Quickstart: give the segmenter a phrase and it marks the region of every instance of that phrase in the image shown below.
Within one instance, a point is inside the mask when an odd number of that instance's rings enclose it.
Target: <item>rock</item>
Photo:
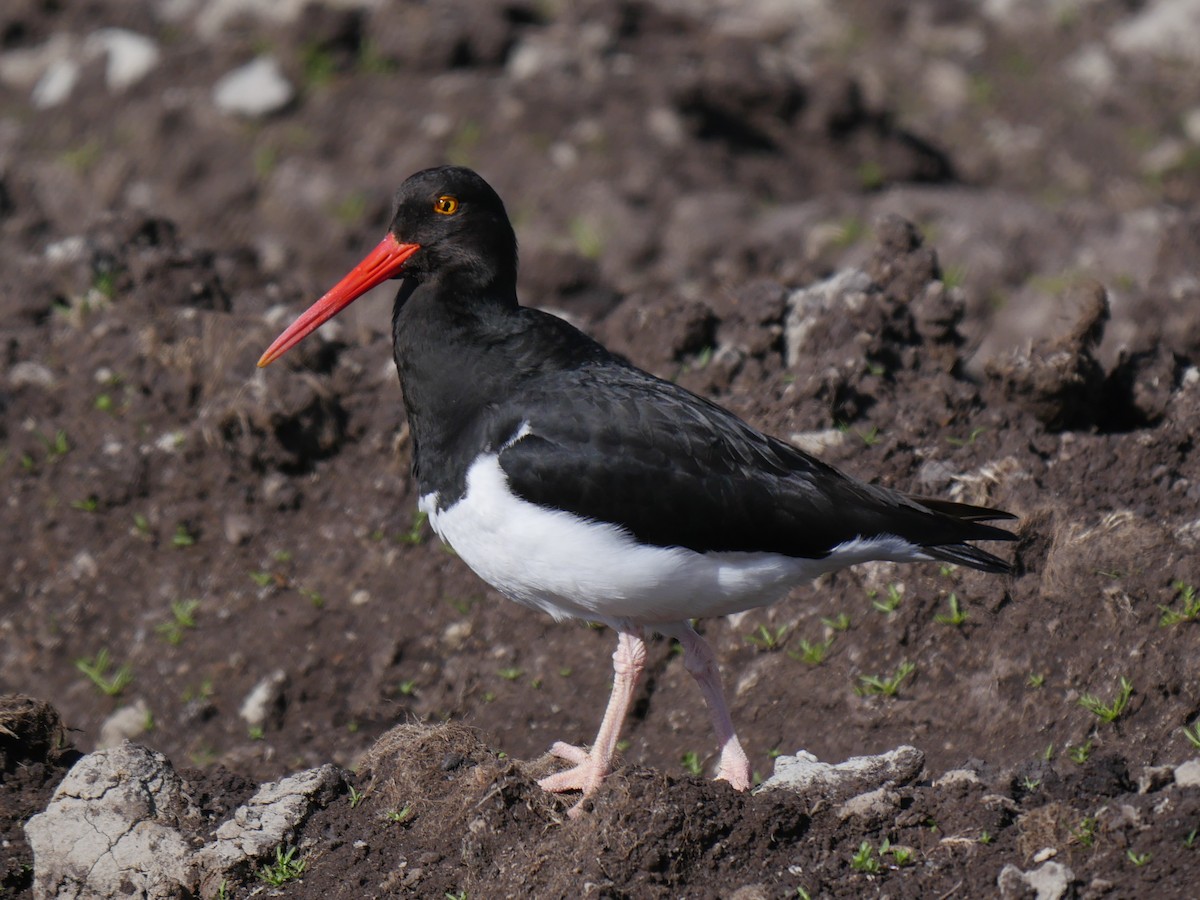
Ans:
[[[34,86],[31,97],[31,102],[35,109],[48,109],[58,106],[67,100],[78,81],[82,70],[79,63],[72,59],[61,59],[52,63]]]
[[[277,61],[271,56],[260,56],[249,63],[228,73],[217,82],[213,89],[213,100],[218,109],[225,113],[250,118],[261,118],[285,109],[295,97],[295,89],[284,76]]]
[[[101,725],[98,748],[103,749],[115,748],[125,741],[139,736],[146,731],[151,711],[144,699],[139,698],[134,704],[117,709]]]
[[[1109,32],[1110,43],[1117,51],[1131,56],[1148,55],[1190,62],[1200,62],[1200,6],[1192,0],[1158,0],[1158,2],[1146,4],[1138,14],[1121,20]]]
[[[909,784],[920,774],[924,765],[924,754],[912,746],[904,746],[877,756],[854,757],[836,765],[818,761],[812,754],[802,751],[793,756],[781,756],[776,759],[774,774],[755,791],[787,790],[806,795],[819,795],[821,800],[830,803],[843,803],[843,810],[849,809],[849,815],[856,815],[876,803],[879,798],[864,799],[857,805],[844,802],[851,799],[876,793],[880,789]]]
[[[283,690],[287,682],[287,674],[283,669],[277,669],[258,682],[245,698],[239,710],[240,717],[252,728],[260,728],[264,726],[274,711],[278,709],[283,699]]]
[[[872,284],[870,277],[861,270],[849,269],[840,272],[831,278],[796,291],[788,297],[784,333],[787,365],[791,367],[801,365],[809,348],[810,338],[820,331],[817,327],[821,320],[833,315],[840,315],[860,309],[867,301]]]
[[[55,791],[47,810],[26,823],[26,835],[34,854],[34,898],[110,897],[132,895],[149,899],[182,897],[189,877],[188,863],[192,851],[180,828],[198,829],[201,816],[184,793],[182,783],[165,755],[128,743],[119,747],[90,754],[79,761]]]
[[[1148,766],[1144,767],[1138,779],[1138,794],[1144,794],[1156,791],[1171,784],[1174,779],[1174,767],[1167,765],[1162,766]]]
[[[17,363],[10,368],[8,375],[9,382],[12,388],[31,385],[46,388],[53,388],[57,380],[50,368],[39,362],[28,360]]]
[[[932,783],[934,787],[945,787],[958,784],[977,784],[981,783],[977,773],[968,769],[954,769],[946,772]]]
[[[871,827],[893,819],[901,804],[901,796],[896,792],[886,787],[881,787],[853,797],[842,804],[836,812],[840,822],[852,818],[858,819],[861,827]]]
[[[107,86],[111,91],[120,92],[144,78],[159,62],[161,54],[156,42],[148,37],[122,28],[102,28],[89,35],[84,44],[85,56],[107,56],[105,79]]]
[[[211,896],[220,884],[240,869],[245,869],[254,861],[265,857],[290,838],[298,825],[317,809],[326,805],[341,790],[342,778],[338,768],[328,764],[265,785],[216,830],[216,840],[196,852],[194,860],[196,880],[204,896]]]
[[[1200,758],[1196,758],[1183,763],[1176,767],[1174,771],[1174,777],[1176,785],[1183,787],[1200,787]]]
[[[1000,896],[1004,900],[1024,900],[1029,897],[1035,900],[1058,900],[1065,897],[1075,877],[1073,871],[1060,863],[1048,861],[1036,869],[1024,872],[1012,864],[1005,865],[997,880]]]

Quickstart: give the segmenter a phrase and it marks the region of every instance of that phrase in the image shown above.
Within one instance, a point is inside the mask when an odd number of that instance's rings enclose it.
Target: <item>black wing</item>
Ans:
[[[606,365],[575,369],[527,385],[520,397],[520,418],[529,423],[530,433],[501,450],[500,462],[512,490],[525,500],[623,527],[641,541],[659,546],[681,546],[697,551],[768,551],[796,557],[821,558],[846,540],[893,534],[925,548],[931,556],[990,571],[1008,571],[1007,563],[964,542],[1013,539],[1013,534],[983,523],[985,519],[1015,518],[1001,511],[941,501],[925,501],[852,479],[796,448],[756,431],[727,411],[679,387],[631,367]],[[512,423],[516,410],[494,409],[495,415]]]

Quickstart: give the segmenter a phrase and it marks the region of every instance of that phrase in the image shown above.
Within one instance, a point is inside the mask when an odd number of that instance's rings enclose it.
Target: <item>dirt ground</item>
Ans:
[[[1199,59],[1145,24],[1172,2],[975,3],[929,0],[905,4],[699,1],[297,4],[16,0],[0,8],[0,565],[0,691],[49,702],[68,729],[0,730],[0,897],[31,897],[32,856],[21,830],[80,754],[127,737],[170,756],[215,826],[261,782],[328,761],[347,768],[347,793],[294,835],[304,872],[271,891],[282,896],[994,897],[1002,867],[1062,862],[1078,897],[1193,897],[1200,869],[1200,789],[1147,770],[1200,757],[1200,562],[1200,277]],[[641,366],[685,385],[858,476],[913,492],[999,506],[1020,515],[1011,579],[948,567],[872,565],[826,577],[769,609],[698,625],[720,657],[740,734],[758,776],[801,748],[828,762],[914,744],[927,762],[887,816],[841,818],[830,806],[780,794],[739,795],[706,779],[716,755],[702,702],[670,641],[656,640],[622,747],[623,763],[579,822],[532,782],[553,740],[591,740],[609,690],[611,631],[551,621],[501,599],[440,544],[416,514],[407,432],[389,349],[390,288],[381,289],[267,371],[253,364],[279,330],[381,238],[392,190],[412,171],[447,161],[475,166],[504,196],[521,241],[523,302],[556,310]],[[222,111],[212,89],[225,74],[262,54],[274,58],[296,93],[279,111],[253,118]],[[112,26],[151,38],[160,56],[135,82],[120,82],[94,36]],[[811,286],[856,268],[867,274],[860,302],[823,305]],[[60,103],[38,108],[55,53],[78,62],[78,80]],[[361,766],[363,755],[395,724],[440,726],[395,734]],[[252,870],[224,896],[245,897],[264,886]]]

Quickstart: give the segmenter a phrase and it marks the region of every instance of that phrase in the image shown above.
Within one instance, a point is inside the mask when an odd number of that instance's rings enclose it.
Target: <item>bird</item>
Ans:
[[[612,770],[620,731],[646,665],[648,633],[675,639],[708,707],[720,752],[716,778],[743,792],[751,787],[751,766],[734,729],[714,652],[693,626],[694,621],[762,607],[821,574],[873,560],[952,563],[992,573],[1009,573],[1010,564],[971,542],[1014,540],[1015,534],[989,522],[1018,518],[1002,510],[903,493],[849,476],[789,443],[763,433],[712,401],[637,368],[561,318],[517,301],[517,239],[501,197],[478,173],[464,166],[439,166],[412,174],[398,189],[387,234],[348,274],[285,329],[257,362],[266,367],[368,290],[390,279],[400,279],[392,314],[394,356],[412,441],[412,470],[420,509],[437,535],[480,577],[509,599],[554,617],[602,623],[617,632],[612,691],[591,747],[555,742],[548,753],[568,765],[539,780],[540,787],[554,793],[581,792],[569,815],[576,818]]]

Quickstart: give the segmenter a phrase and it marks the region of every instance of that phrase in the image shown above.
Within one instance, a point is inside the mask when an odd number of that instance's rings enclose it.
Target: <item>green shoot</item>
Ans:
[[[200,605],[200,601],[195,599],[172,601],[171,606],[172,620],[156,625],[156,632],[163,636],[166,641],[174,646],[181,643],[186,630],[196,627],[194,614]]]
[[[425,528],[428,518],[427,514],[422,511],[417,511],[413,518],[412,523],[408,531],[399,535],[398,540],[403,543],[415,546],[421,544],[424,538],[425,532]]]
[[[947,442],[954,446],[958,447],[969,446],[975,442],[979,436],[986,432],[986,427],[978,426],[971,430],[966,438],[946,437]]]
[[[524,671],[517,667],[505,667],[498,670],[500,677],[508,681],[515,681],[521,677],[524,673]]]
[[[1035,779],[1029,776],[1025,776],[1022,781],[1022,788],[1028,793],[1035,793],[1040,787],[1042,782],[1041,779]]]
[[[941,624],[949,625],[955,627],[960,627],[967,619],[967,614],[962,608],[956,593],[951,592],[948,599],[950,611],[949,615],[935,615],[935,621]]]
[[[875,874],[879,872],[881,867],[880,861],[875,855],[874,849],[868,841],[863,840],[851,859],[851,865],[854,870],[868,874]]]
[[[1138,853],[1131,848],[1127,850],[1126,855],[1130,862],[1136,867],[1141,867],[1147,864],[1152,858],[1152,854],[1148,852],[1144,853]]]
[[[1090,849],[1094,844],[1097,826],[1097,820],[1093,817],[1084,817],[1075,828],[1071,829],[1071,834],[1074,840],[1082,846]]]
[[[793,659],[801,661],[810,666],[818,666],[824,661],[835,639],[833,635],[824,641],[812,642],[802,638],[799,642],[799,650],[788,650],[787,655]]]
[[[1105,722],[1114,723],[1124,712],[1127,707],[1133,692],[1133,685],[1122,675],[1119,684],[1119,693],[1113,701],[1106,703],[1095,695],[1085,694],[1080,697],[1078,704]]]
[[[133,679],[132,669],[127,665],[123,665],[110,675],[108,671],[112,660],[107,649],[101,649],[93,659],[79,659],[75,661],[76,668],[91,680],[94,685],[106,696],[114,697],[120,695]]]
[[[1181,730],[1187,741],[1196,749],[1200,749],[1200,719],[1198,719],[1189,726],[1184,726]]]
[[[363,800],[365,796],[365,794],[357,789],[354,785],[350,785],[349,788],[349,798],[348,796],[351,810],[357,808]]]
[[[982,830],[977,841],[981,844],[987,845],[992,843],[994,839],[988,830]]]
[[[1039,689],[1044,686],[1046,675],[1043,673],[1030,673],[1027,678],[1026,681],[1027,686],[1033,689]]]
[[[96,512],[99,506],[98,498],[94,495],[89,495],[86,499],[79,501],[72,501],[71,507],[78,510],[91,513]]]
[[[789,628],[783,624],[773,631],[764,625],[760,625],[754,633],[745,636],[746,642],[750,643],[760,650],[768,652],[780,649],[786,642],[786,636]]]
[[[702,764],[699,755],[694,751],[687,751],[681,758],[681,762],[687,772],[694,776],[700,776],[702,772]]]
[[[305,860],[296,858],[297,848],[291,846],[285,851],[283,845],[278,845],[275,851],[275,861],[259,869],[257,873],[258,879],[271,886],[278,887],[297,878],[304,872],[307,864]]]
[[[172,544],[177,548],[183,548],[191,546],[195,544],[196,540],[195,536],[190,532],[185,524],[179,523],[172,538]]]
[[[413,809],[411,805],[405,805],[402,809],[385,812],[385,819],[391,823],[402,824],[410,820],[413,815]]]
[[[851,620],[848,614],[843,612],[832,618],[821,618],[821,623],[835,632],[845,632],[849,630],[851,626]]]
[[[876,694],[890,697],[896,695],[902,682],[916,670],[915,664],[906,661],[900,665],[894,674],[889,677],[874,675],[863,675],[859,676],[860,685],[854,689],[861,696]]]
[[[1082,765],[1086,763],[1090,757],[1093,747],[1093,742],[1089,739],[1084,744],[1070,748],[1067,755],[1077,764]]]
[[[884,600],[877,599],[877,592],[873,591],[867,595],[872,598],[872,605],[876,610],[886,614],[890,614],[900,607],[903,597],[903,592],[901,587],[895,583],[891,583],[886,587],[887,596]]]
[[[1041,755],[1042,759],[1046,762],[1051,762],[1054,757],[1054,745],[1052,741],[1047,746]]]
[[[271,572],[263,570],[259,570],[248,573],[253,582],[258,586],[264,588],[270,585],[275,579]]]
[[[400,682],[397,687],[397,689],[400,694],[404,696],[413,696],[416,691],[416,681],[411,679]]]
[[[1167,606],[1160,605],[1159,608],[1162,612],[1159,625],[1163,628],[1186,622],[1193,622],[1200,618],[1200,597],[1195,586],[1186,583],[1181,580],[1174,582],[1173,586],[1177,592],[1177,598],[1182,600],[1182,609],[1177,610]]]

